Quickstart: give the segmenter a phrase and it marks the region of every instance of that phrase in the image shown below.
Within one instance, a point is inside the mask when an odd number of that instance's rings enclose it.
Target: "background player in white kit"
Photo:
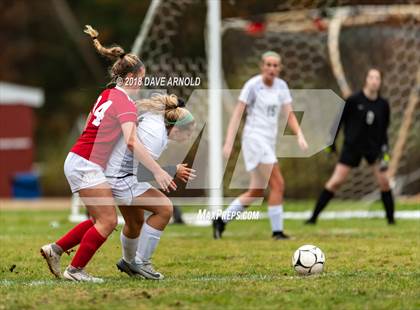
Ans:
[[[123,252],[123,258],[116,264],[119,270],[131,276],[139,276],[149,279],[158,280],[163,279],[163,275],[155,270],[151,264],[151,258],[157,246],[161,236],[172,215],[173,208],[170,200],[161,192],[144,180],[153,181],[151,173],[134,158],[132,153],[121,139],[116,145],[110,157],[105,173],[125,222],[121,234],[121,240]],[[136,103],[139,115],[139,124],[137,128],[137,134],[153,159],[157,160],[166,148],[169,139],[179,143],[189,139],[195,126],[193,115],[185,108],[185,103],[174,95],[154,95],[149,99],[145,99]],[[169,173],[186,183],[190,179],[195,179],[194,170],[187,167],[183,164],[179,164]],[[143,213],[145,209],[152,213],[144,223]]]
[[[223,216],[213,221],[213,235],[215,239],[221,238],[223,232],[232,212],[238,213],[242,211],[258,198],[263,196],[267,181],[270,190],[268,201],[268,212],[271,224],[273,239],[285,239],[289,237],[283,233],[283,206],[284,180],[279,169],[275,152],[277,132],[278,117],[280,110],[288,117],[289,126],[296,135],[300,149],[307,150],[307,144],[291,106],[292,100],[287,83],[278,77],[281,69],[281,58],[279,54],[269,50],[261,56],[261,74],[253,77],[246,82],[240,94],[238,102],[229,123],[223,152],[225,157],[229,158],[242,116],[246,109],[247,114],[242,137],[242,148],[246,169],[251,175],[249,189],[233,201],[225,211]]]

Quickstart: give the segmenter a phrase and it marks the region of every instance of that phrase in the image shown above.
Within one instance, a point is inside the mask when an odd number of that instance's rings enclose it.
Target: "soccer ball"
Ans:
[[[318,274],[323,272],[325,261],[325,256],[323,252],[317,247],[313,245],[303,245],[296,250],[293,255],[292,260],[292,265],[297,273],[301,275],[305,275]]]

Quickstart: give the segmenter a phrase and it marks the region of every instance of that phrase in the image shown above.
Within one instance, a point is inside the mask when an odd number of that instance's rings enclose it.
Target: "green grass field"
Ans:
[[[396,226],[388,227],[383,219],[323,220],[315,227],[304,226],[301,221],[286,221],[287,232],[296,237],[289,241],[271,241],[268,220],[235,222],[230,225],[223,240],[212,240],[210,228],[172,225],[167,228],[154,258],[155,267],[166,275],[166,279],[160,282],[132,279],[117,271],[114,263],[120,258],[119,231],[114,233],[88,266],[88,271],[107,280],[105,284],[79,284],[53,279],[39,253],[39,246],[53,241],[73,225],[67,221],[68,211],[8,211],[2,210],[0,214],[0,309],[30,309],[35,308],[68,309],[120,309],[125,308],[150,309],[219,309],[251,309],[420,309],[420,252],[419,247],[420,225],[419,220],[400,220]],[[303,277],[296,276],[290,265],[293,252],[299,246],[308,243],[318,245],[326,253],[326,271],[320,276]],[[304,210],[306,204],[288,203],[287,210]],[[365,207],[346,203],[342,209],[354,208]],[[63,255],[63,268],[69,261],[71,257]],[[332,209],[341,207],[338,202]],[[56,221],[58,225],[50,225]]]

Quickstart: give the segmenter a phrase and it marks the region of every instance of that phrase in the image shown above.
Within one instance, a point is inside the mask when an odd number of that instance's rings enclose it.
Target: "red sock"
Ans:
[[[66,251],[72,248],[80,243],[83,237],[88,230],[90,228],[94,225],[91,219],[85,220],[87,221],[82,222],[76,226],[66,234],[57,241],[55,243],[62,248],[63,251]]]
[[[85,234],[82,239],[79,247],[70,265],[77,268],[84,268],[93,256],[95,253],[106,240],[106,238],[101,235],[93,225]]]

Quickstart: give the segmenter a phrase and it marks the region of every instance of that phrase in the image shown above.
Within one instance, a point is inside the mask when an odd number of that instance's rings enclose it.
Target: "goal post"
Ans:
[[[216,210],[222,207],[223,187],[221,183],[223,175],[222,168],[222,129],[223,125],[222,120],[222,101],[221,44],[221,6],[220,1],[211,0],[207,0],[207,29],[208,45],[207,49],[208,69],[208,125],[208,131],[209,151],[208,158],[212,160],[209,161],[209,198],[208,205],[211,210]]]

